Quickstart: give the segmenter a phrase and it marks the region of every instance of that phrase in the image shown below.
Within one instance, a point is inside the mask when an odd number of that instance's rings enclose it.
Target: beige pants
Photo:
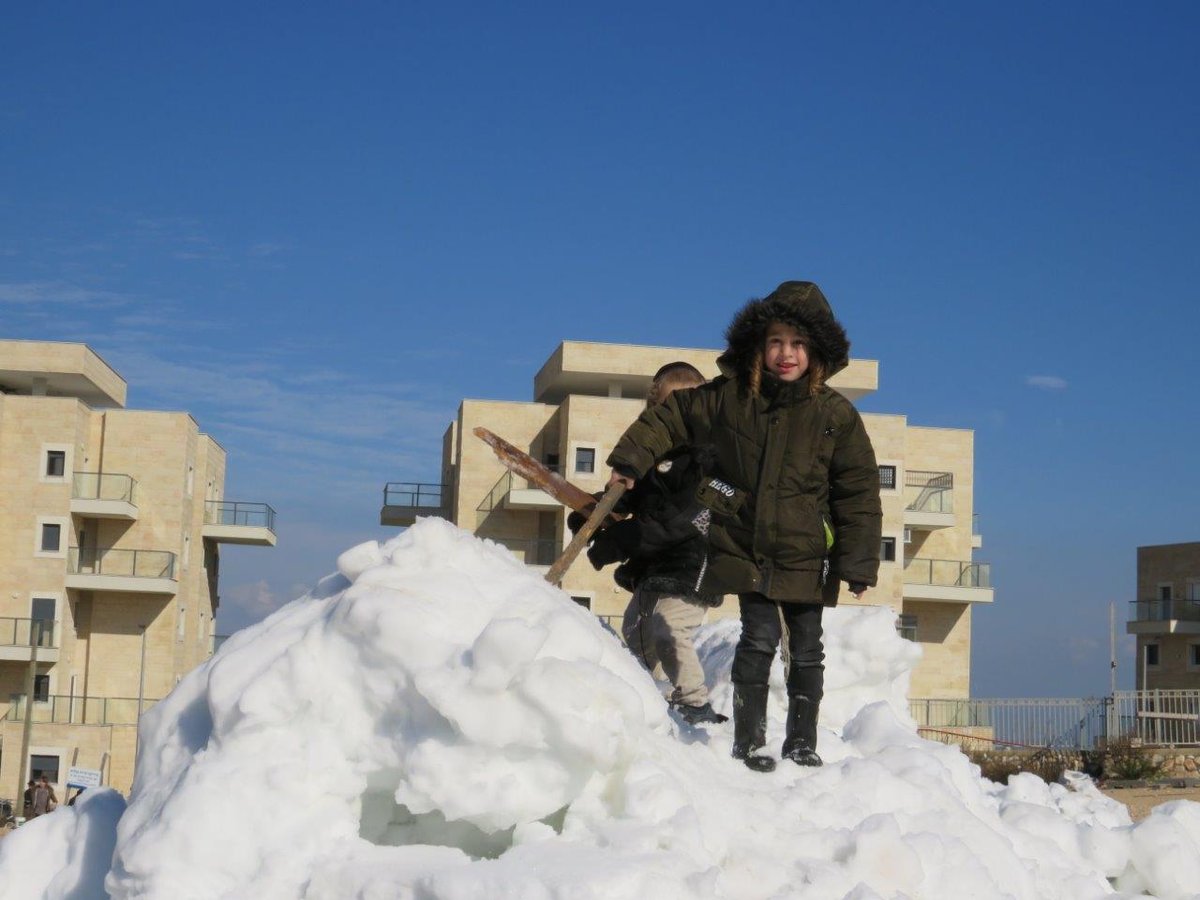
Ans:
[[[699,707],[709,701],[703,671],[693,644],[693,632],[702,622],[706,607],[675,596],[639,590],[634,593],[623,619],[622,634],[633,655],[652,673],[659,664],[674,688],[669,701]]]

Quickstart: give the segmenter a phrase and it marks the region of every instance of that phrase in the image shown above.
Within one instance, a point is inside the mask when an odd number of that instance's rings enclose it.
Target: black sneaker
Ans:
[[[709,701],[701,705],[695,706],[679,703],[672,704],[686,722],[693,725],[705,723],[719,724],[728,721],[728,716],[716,712]]]

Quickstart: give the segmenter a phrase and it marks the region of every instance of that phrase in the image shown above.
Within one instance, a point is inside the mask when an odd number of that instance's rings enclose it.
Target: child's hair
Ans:
[[[704,383],[706,379],[699,370],[689,363],[681,361],[676,361],[662,366],[655,374],[647,398],[648,405],[653,406],[661,402],[670,391],[682,387],[693,387]]]
[[[809,357],[809,364],[806,373],[809,379],[809,393],[812,397],[819,393],[825,382],[826,376],[826,366],[822,359],[818,356],[813,348],[811,339],[806,335],[804,339],[804,345]],[[751,396],[758,396],[760,392],[762,374],[765,369],[764,350],[761,346],[756,349],[748,375],[748,388]]]

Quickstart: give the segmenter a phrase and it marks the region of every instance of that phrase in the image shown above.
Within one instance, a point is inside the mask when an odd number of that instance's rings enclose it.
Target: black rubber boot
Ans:
[[[732,756],[743,761],[748,768],[761,772],[769,772],[775,769],[775,761],[769,756],[757,752],[765,745],[767,700],[769,689],[767,685],[753,685],[735,684],[733,705],[734,737]]]
[[[824,763],[816,752],[817,734],[817,722],[819,711],[819,701],[815,701],[804,695],[796,695],[789,698],[789,706],[786,727],[786,735],[782,751],[782,757],[802,766],[820,766]]]

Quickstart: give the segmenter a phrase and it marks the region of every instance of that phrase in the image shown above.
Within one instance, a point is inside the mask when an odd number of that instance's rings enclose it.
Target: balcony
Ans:
[[[1154,599],[1153,600],[1131,601],[1130,606],[1130,618],[1126,625],[1126,633],[1155,635],[1170,634],[1200,634],[1200,599]]]
[[[52,695],[44,700],[35,699],[32,717],[33,724],[104,725],[136,725],[138,721],[138,710],[139,702],[137,698],[116,698],[61,695]],[[23,722],[25,718],[26,698],[24,694],[12,694],[5,715],[0,718],[3,722]],[[142,712],[146,711],[158,701],[147,698],[141,701]]]
[[[418,516],[451,519],[449,495],[449,485],[426,483],[408,483],[390,482],[385,485],[383,506],[380,515],[380,525],[401,526],[408,526],[413,524]]]
[[[953,526],[955,522],[953,507],[953,474],[946,472],[918,471],[905,471],[904,497],[905,501],[904,524],[908,528],[920,530],[934,530]]]
[[[32,654],[32,639],[35,631],[37,635],[37,657],[39,662],[53,663],[58,661],[59,653],[55,621],[24,618],[0,618],[0,662],[6,661],[29,662]]]
[[[903,597],[907,600],[914,600],[957,603],[989,603],[993,601],[993,591],[990,581],[990,564],[966,561],[913,558],[905,561],[903,575]]]
[[[222,543],[263,546],[276,546],[275,523],[276,512],[268,504],[224,501],[207,501],[205,505],[205,516],[202,531],[202,537]]]
[[[176,554],[168,551],[129,549],[89,549],[82,552],[77,548],[69,548],[65,585],[69,588],[85,590],[175,595],[178,588],[175,571]]]
[[[134,500],[136,482],[130,475],[116,473],[80,472],[73,475],[70,508],[72,514],[90,517],[134,521],[139,516]]]
[[[519,560],[527,565],[540,571],[549,568],[557,558],[563,549],[558,540],[554,539],[519,538],[497,537],[481,534],[476,534],[479,538],[492,541],[505,547]]]
[[[497,508],[522,511],[560,511],[564,505],[527,480],[506,470],[477,508],[478,512],[485,513]],[[550,471],[557,472],[558,466],[546,466]]]

